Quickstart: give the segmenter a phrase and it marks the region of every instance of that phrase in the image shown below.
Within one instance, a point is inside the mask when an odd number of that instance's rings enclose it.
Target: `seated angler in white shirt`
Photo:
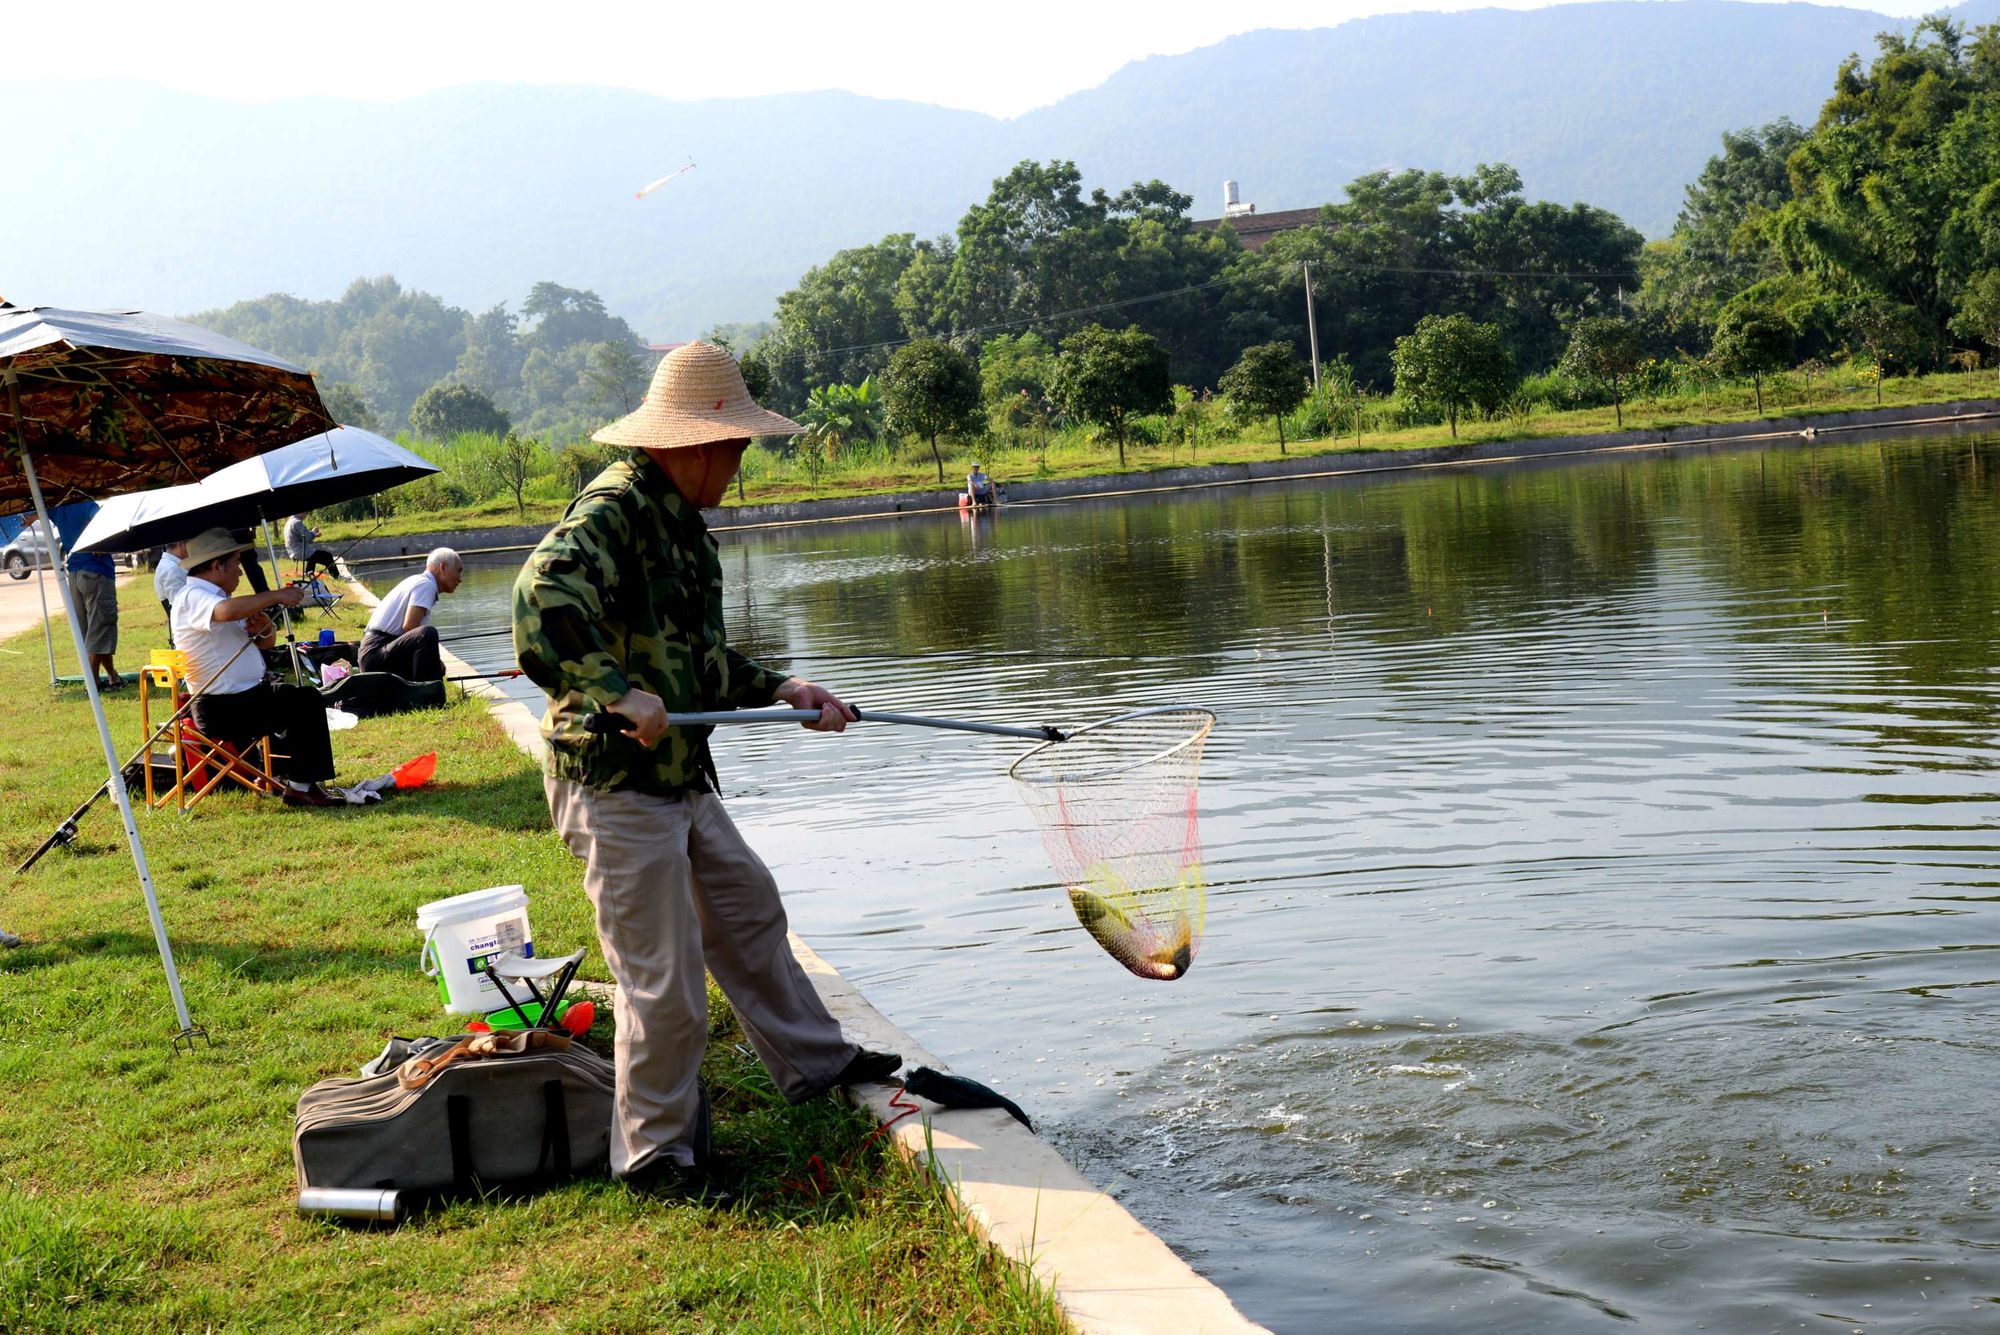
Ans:
[[[237,542],[227,530],[215,527],[187,542],[186,580],[172,607],[171,627],[175,644],[187,657],[189,684],[199,694],[192,709],[196,727],[211,738],[240,743],[272,735],[276,770],[286,783],[283,799],[293,805],[324,806],[342,804],[320,786],[335,774],[323,698],[312,688],[267,680],[262,650],[270,645],[276,630],[267,610],[278,606],[297,607],[304,597],[294,586],[233,597],[242,573],[243,555],[252,545]]]
[[[462,560],[453,549],[441,547],[429,553],[425,570],[398,583],[375,609],[366,626],[358,655],[358,667],[363,671],[393,673],[411,681],[435,681],[444,677],[438,633],[428,619],[439,595],[454,592],[462,578]]]

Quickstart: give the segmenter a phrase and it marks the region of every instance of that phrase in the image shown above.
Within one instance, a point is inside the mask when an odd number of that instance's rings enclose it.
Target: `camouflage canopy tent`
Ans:
[[[98,312],[12,306],[0,301],[0,511],[30,502],[50,535],[49,504],[196,480],[222,466],[334,426],[307,371],[256,349],[181,322],[140,312]],[[96,683],[86,671],[84,683],[109,771],[108,784],[120,811],[179,1023],[177,1043],[200,1032],[190,1018]],[[80,660],[88,662],[61,551],[53,553],[60,591]]]

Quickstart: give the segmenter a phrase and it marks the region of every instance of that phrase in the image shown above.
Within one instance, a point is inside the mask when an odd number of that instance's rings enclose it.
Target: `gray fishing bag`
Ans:
[[[360,1079],[323,1080],[301,1094],[295,1127],[294,1156],[300,1188],[381,1188],[421,1195],[465,1195],[497,1189],[530,1190],[607,1169],[615,1080],[612,1064],[580,1046],[562,1044],[551,1035],[537,1033],[394,1041]]]

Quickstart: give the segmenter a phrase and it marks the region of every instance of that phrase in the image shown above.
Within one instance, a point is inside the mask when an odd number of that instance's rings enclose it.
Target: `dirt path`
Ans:
[[[38,581],[34,578],[16,580],[0,576],[0,641],[30,629],[39,629],[43,608],[37,592]],[[46,587],[51,616],[61,616],[60,593],[51,581]]]
[[[16,580],[0,574],[0,642],[32,629],[36,634],[33,641],[10,646],[13,651],[43,654],[39,633],[43,614],[38,585],[45,585],[48,609],[56,636],[58,661],[61,671],[74,672],[75,655],[64,624],[60,592],[51,572],[44,572],[40,580],[31,575],[27,580]],[[147,657],[139,639],[164,641],[163,626],[147,625],[144,635],[134,638],[136,627],[121,626],[120,648],[123,656],[138,662]],[[134,578],[150,579],[150,572],[120,570],[119,586]]]

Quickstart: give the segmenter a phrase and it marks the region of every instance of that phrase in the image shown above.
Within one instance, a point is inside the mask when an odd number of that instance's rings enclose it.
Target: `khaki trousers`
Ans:
[[[707,1035],[705,971],[712,973],[781,1094],[794,1103],[821,1093],[855,1054],[789,949],[786,916],[771,872],[743,839],[716,796],[700,793],[668,798],[630,792],[604,792],[561,778],[544,778],[555,827],[572,853],[586,862],[585,889],[595,909],[600,946],[619,988],[615,1007],[617,1084],[610,1168],[622,1177],[663,1156],[691,1166],[700,1103],[697,1080]]]

